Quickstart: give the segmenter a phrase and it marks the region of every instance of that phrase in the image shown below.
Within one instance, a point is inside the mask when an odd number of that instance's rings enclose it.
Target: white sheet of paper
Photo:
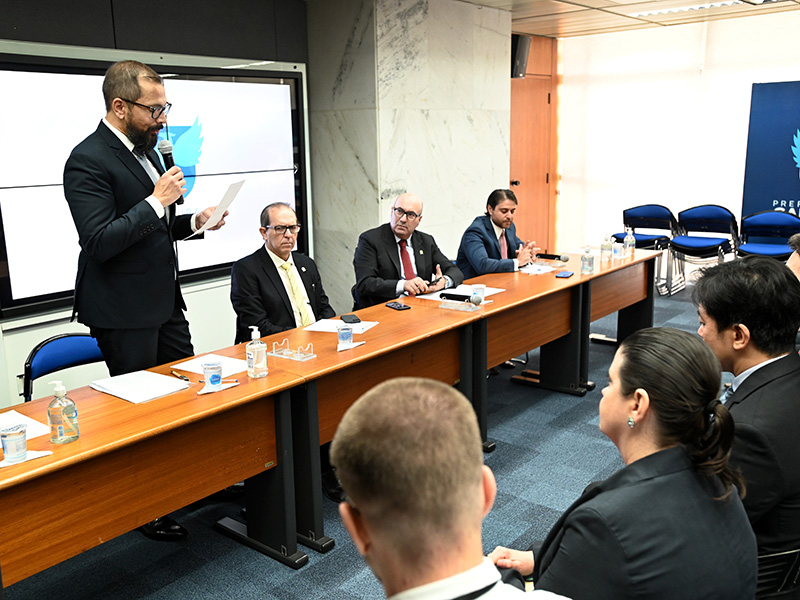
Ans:
[[[4,460],[0,461],[0,468],[24,463],[34,459],[53,454],[53,451],[41,451],[27,450],[26,458],[22,461],[11,463]]]
[[[242,181],[231,184],[228,188],[222,199],[211,216],[205,224],[190,236],[184,239],[189,239],[204,232],[211,227],[215,226],[221,219],[225,212],[233,201],[244,183],[244,179]]]
[[[470,296],[472,295],[473,287],[471,284],[461,284],[457,287],[417,296],[419,298],[441,301],[441,296],[439,295],[443,292],[448,293],[452,293]],[[485,289],[484,298],[505,291],[505,289],[501,288],[486,287]]]
[[[343,324],[342,320],[334,319],[321,319],[312,324],[305,327],[303,330],[310,331],[336,333],[339,326]],[[354,334],[362,334],[379,323],[376,321],[362,321],[359,323],[351,324]]]
[[[339,351],[348,350],[359,346],[365,343],[364,341],[358,341],[360,342],[345,343],[341,343],[337,344],[337,351]]]
[[[519,269],[521,272],[529,274],[541,274],[551,272],[555,270],[552,266],[541,264],[532,263]]]
[[[0,429],[4,429],[19,424],[25,424],[27,427],[26,434],[26,438],[30,439],[44,435],[49,435],[50,431],[49,426],[24,415],[14,410],[11,410],[4,413],[0,414]]]
[[[115,396],[136,404],[156,399],[189,388],[189,383],[174,377],[142,370],[95,381],[89,385],[94,389]]]
[[[228,383],[223,383],[219,388],[215,389],[208,389],[208,386],[204,386],[202,389],[197,392],[199,396],[200,395],[217,392],[239,385],[238,382],[232,382]]]
[[[223,379],[235,374],[243,372],[247,370],[247,361],[219,355],[211,353],[203,356],[195,357],[186,361],[173,365],[173,369],[187,371],[201,375],[203,375],[203,371],[202,364],[215,361],[220,362],[222,369],[222,377]]]

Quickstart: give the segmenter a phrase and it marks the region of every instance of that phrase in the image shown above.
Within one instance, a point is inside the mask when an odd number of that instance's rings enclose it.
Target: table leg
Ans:
[[[526,370],[510,379],[515,383],[522,384],[583,397],[595,385],[587,380],[588,372],[588,347],[587,343],[588,325],[589,288],[588,283],[574,287],[571,299],[570,320],[570,333],[542,346],[540,353],[540,371]]]
[[[647,296],[642,300],[623,309],[618,312],[617,335],[617,341],[621,342],[630,334],[640,329],[652,327],[654,315],[655,279],[654,261],[650,260],[647,264]]]
[[[484,453],[490,453],[496,449],[496,443],[488,439],[488,392],[486,363],[487,365],[487,324],[485,319],[480,319],[462,328],[461,351],[461,379],[470,378],[471,396],[467,395],[473,405],[478,420]]]
[[[226,535],[296,570],[308,563],[308,556],[297,549],[296,522],[294,499],[294,475],[292,441],[290,395],[287,390],[274,397],[276,439],[278,464],[267,470],[246,480],[245,485],[247,516],[247,524],[228,517],[222,519],[216,523],[216,528]]]
[[[322,510],[322,493],[317,388],[315,380],[292,389],[292,429],[294,448],[295,498],[297,513],[297,537],[300,543],[321,553],[327,552],[334,547],[335,541],[324,534]]]

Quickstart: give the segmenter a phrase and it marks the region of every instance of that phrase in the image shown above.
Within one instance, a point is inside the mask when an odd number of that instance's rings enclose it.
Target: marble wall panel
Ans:
[[[320,110],[374,107],[376,102],[375,0],[308,0],[309,76],[309,104],[311,110]]]
[[[318,266],[325,291],[336,314],[351,312],[353,305],[350,289],[356,283],[352,261],[359,231],[345,232],[333,231],[320,227],[315,230],[315,260]]]
[[[474,26],[472,51],[473,55],[473,108],[504,111],[510,108],[511,22],[511,13],[506,11],[479,8],[473,12]]]
[[[377,114],[374,109],[312,112],[310,120],[313,207],[315,226],[333,231],[351,231],[362,226],[365,221],[370,223],[379,218],[378,181]]]

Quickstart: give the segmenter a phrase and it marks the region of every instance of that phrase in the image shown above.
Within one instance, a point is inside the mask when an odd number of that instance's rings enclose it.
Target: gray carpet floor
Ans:
[[[325,533],[336,540],[336,547],[324,556],[308,550],[309,564],[296,572],[215,532],[212,525],[223,516],[238,516],[240,501],[218,495],[186,507],[174,515],[191,531],[186,542],[160,544],[132,531],[5,589],[5,600],[58,598],[64,600],[105,599],[133,600],[250,599],[383,598],[382,588],[358,554],[341,523],[335,503],[324,500]],[[598,387],[582,398],[511,384],[510,377],[525,367],[503,370],[490,378],[489,437],[497,443],[497,450],[485,458],[497,477],[499,491],[495,506],[484,522],[484,546],[486,553],[498,545],[526,547],[534,540],[543,539],[553,523],[591,481],[605,478],[623,466],[615,447],[598,429],[598,404],[615,348],[593,343],[590,352],[590,377]],[[691,286],[672,297],[656,297],[655,324],[694,332],[697,328],[696,308],[691,304]],[[593,323],[592,331],[615,336],[616,318],[615,314]],[[538,351],[529,352],[527,368],[537,368]]]

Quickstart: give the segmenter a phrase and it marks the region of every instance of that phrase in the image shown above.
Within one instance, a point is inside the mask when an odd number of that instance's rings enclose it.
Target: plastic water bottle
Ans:
[[[584,255],[581,258],[581,273],[584,275],[592,275],[594,272],[594,258],[590,252],[590,248],[587,244]]]
[[[608,234],[606,234],[604,240],[601,245],[601,263],[605,263],[611,261],[612,257],[613,245],[611,241],[611,236]]]
[[[54,397],[48,407],[48,421],[51,431],[51,443],[64,444],[77,440],[79,436],[78,415],[77,408],[73,400],[66,396],[66,390],[61,381],[54,381]]]
[[[624,246],[623,251],[624,258],[628,258],[633,256],[635,248],[636,241],[633,232],[632,228],[628,227],[626,230],[626,235],[624,239],[623,246]]]

